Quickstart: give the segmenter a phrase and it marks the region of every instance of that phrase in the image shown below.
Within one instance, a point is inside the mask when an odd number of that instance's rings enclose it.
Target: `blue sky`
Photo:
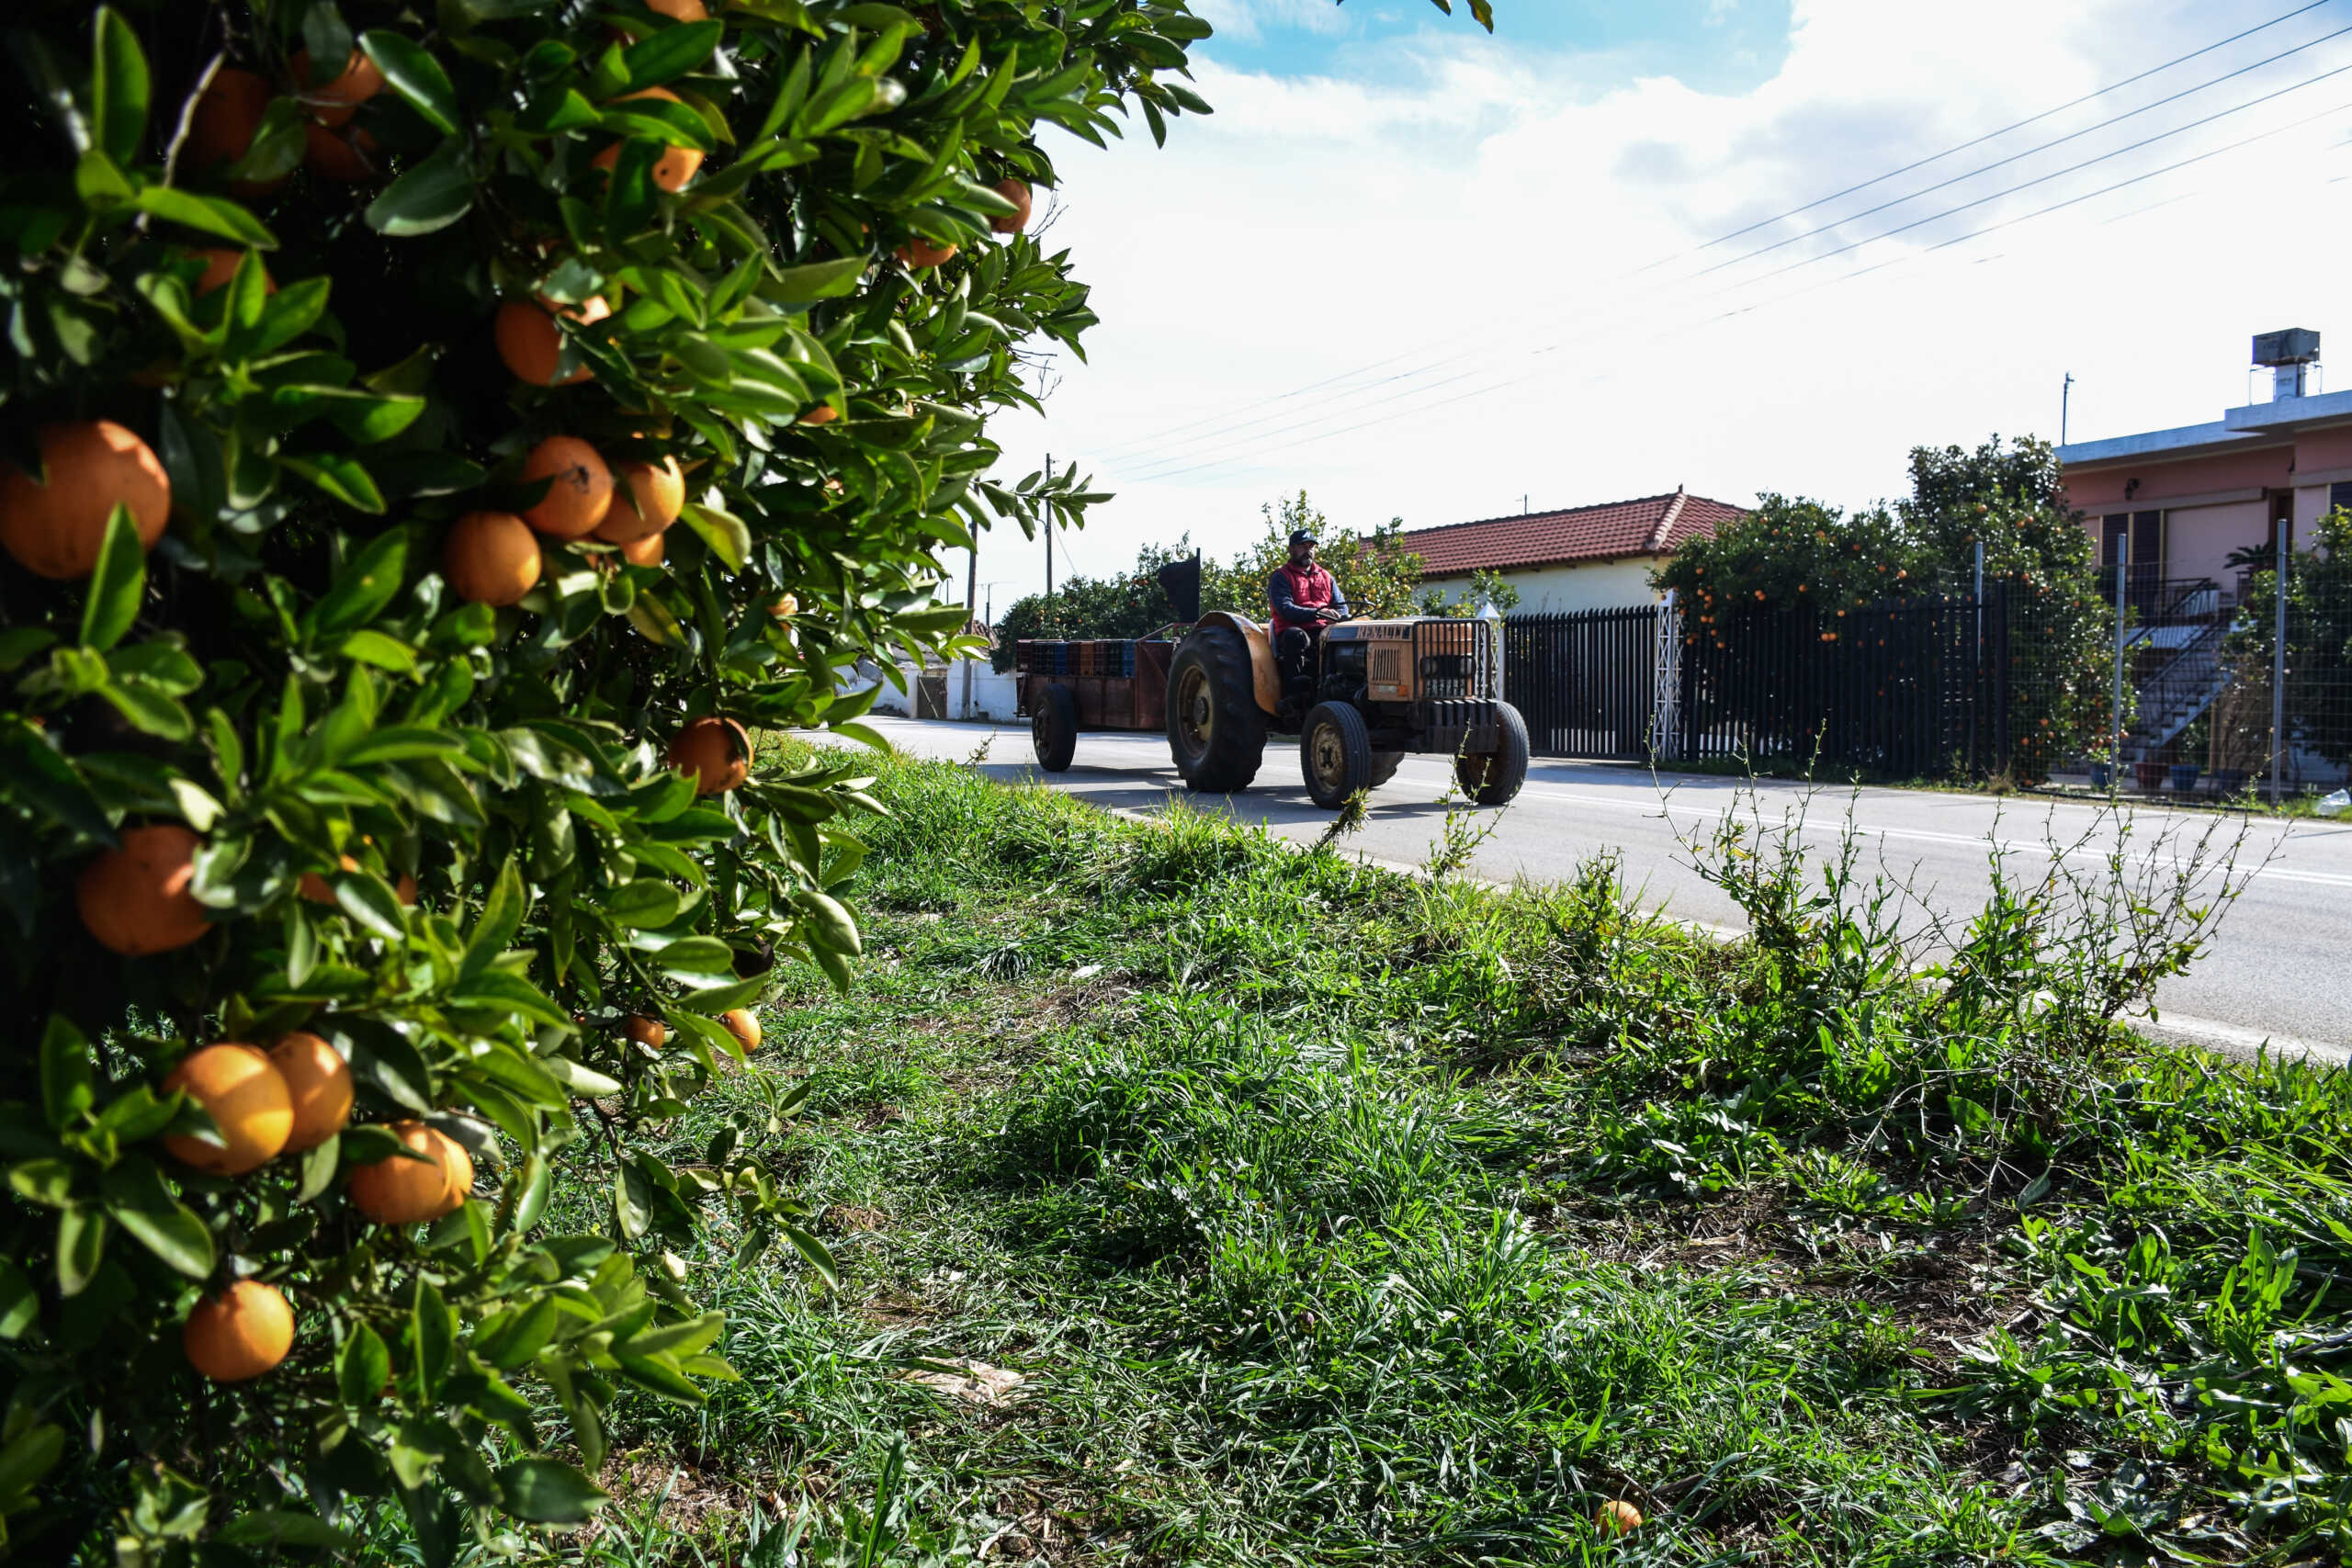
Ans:
[[[1544,52],[1575,59],[1577,72],[1600,83],[1668,72],[1702,91],[1738,93],[1772,75],[1786,56],[1792,13],[1786,0],[1498,0],[1495,44],[1515,54]],[[1479,32],[1461,0],[1450,20],[1423,0],[1205,0],[1195,7],[1221,28],[1217,37],[1199,48],[1200,54],[1235,69],[1283,75],[1393,76],[1409,69],[1411,39]]]

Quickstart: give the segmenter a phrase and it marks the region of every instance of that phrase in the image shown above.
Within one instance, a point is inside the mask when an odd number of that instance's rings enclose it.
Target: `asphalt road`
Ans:
[[[1815,851],[1834,851],[1851,823],[1865,876],[1883,871],[1904,886],[1906,928],[1926,933],[1931,916],[1960,922],[1981,908],[1990,889],[1989,857],[2001,852],[2012,880],[2039,879],[2054,866],[2098,882],[2120,846],[2127,876],[2152,890],[2194,868],[2198,840],[2212,830],[2208,855],[2235,842],[2235,874],[2245,885],[2198,964],[2161,987],[2152,1032],[2241,1053],[2263,1043],[2339,1057],[2352,1056],[2352,820],[2250,821],[2211,813],[2143,809],[2119,817],[2085,803],[1913,790],[1831,788],[1648,772],[1607,764],[1538,760],[1521,794],[1469,857],[1472,874],[1498,882],[1568,880],[1592,857],[1613,851],[1643,906],[1702,926],[1737,930],[1745,921],[1737,907],[1695,872],[1685,840],[1709,835],[1727,813],[1752,815],[1769,828],[1801,818],[1803,840]],[[1050,784],[1104,807],[1148,814],[1183,790],[1159,735],[1082,734],[1073,766]],[[1423,864],[1442,834],[1450,766],[1444,758],[1408,757],[1394,780],[1371,795],[1369,819],[1346,847],[1381,863]],[[873,719],[894,746],[914,754],[964,761],[987,745],[980,771],[1002,780],[1038,780],[1026,726]],[[1295,840],[1316,838],[1330,819],[1306,797],[1294,745],[1277,739],[1249,792],[1192,798]]]

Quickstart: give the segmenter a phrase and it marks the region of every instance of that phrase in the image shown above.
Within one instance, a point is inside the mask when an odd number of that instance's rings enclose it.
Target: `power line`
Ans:
[[[2352,110],[2352,100],[2147,172],[1979,228],[1922,250],[1858,268],[1775,297],[1690,321],[1670,333],[1675,336],[1835,286],[2103,196]],[[1420,412],[1419,408],[1406,408],[1351,425],[1302,437],[1271,451],[1235,454],[1148,477],[1149,482],[1159,482],[1228,465],[1243,457],[1269,457],[1384,424]],[[1533,380],[1541,372],[1532,370],[1471,389],[1452,400],[1465,401]]]
[[[1971,210],[2198,129],[2351,71],[2348,63],[2141,140],[1916,220],[1884,229],[1833,249],[1801,257],[1762,274],[1738,280],[1701,298],[1713,299],[1738,288],[1753,287],[1786,274]],[[1249,438],[1256,444],[1320,423],[1457,382],[1477,373],[1474,369],[1430,387],[1406,389],[1373,401],[1316,413]],[[1146,460],[1134,477],[1148,480],[1169,476],[1149,471],[1171,464],[1182,464],[1207,437],[1175,444],[1176,449],[1154,459]],[[1652,286],[1644,295],[1710,276],[1730,262],[1667,284]],[[1480,350],[1467,350],[1428,367],[1430,372],[1470,357]],[[1774,244],[1733,260],[1738,262],[1780,247]],[[1621,310],[1626,301],[1612,301],[1612,308]]]
[[[2024,127],[2042,120],[2163,73],[2188,62],[2324,6],[2330,0],[2312,0],[2312,2],[2266,21],[2140,72],[2054,107],[1974,138],[1838,191],[1742,227],[1692,247],[1660,258],[1618,276],[1611,282],[1623,282],[1679,261],[1695,256],[1728,241],[1810,210],[1843,197],[1974,147]],[[1114,443],[1099,456],[1104,460],[1114,460],[1121,454],[1138,447],[1160,445],[1170,439],[1222,421],[1227,422],[1215,430],[1203,432],[1201,439],[1245,428],[1255,421],[1240,417],[1306,395],[1385,368],[1424,353],[1438,345],[1429,344],[1362,366],[1236,408],[1228,407],[1194,420]],[[1354,392],[1367,391],[1402,380],[1410,379],[1430,370],[1441,369],[1483,349],[1485,344],[1470,349],[1453,354],[1445,358],[1414,370],[1399,372],[1355,389]],[[2341,35],[2337,33],[2314,40],[2287,53],[2294,53]],[[2129,117],[2129,114],[2115,117],[2075,135],[2080,135]],[[2200,85],[2209,86],[2237,74],[2243,74],[2242,70]],[[1928,188],[1931,190],[1970,176],[1963,175]],[[2244,69],[2251,70],[2274,62],[2282,55]],[[1196,445],[1194,441],[1180,441],[1175,444],[1180,447]],[[2192,88],[2173,96],[2175,99],[2200,88]],[[1985,169],[2001,166],[1999,162]],[[2171,102],[2172,97],[2159,102]],[[2016,161],[2008,158],[2001,163]],[[1972,173],[1983,173],[1984,168]]]

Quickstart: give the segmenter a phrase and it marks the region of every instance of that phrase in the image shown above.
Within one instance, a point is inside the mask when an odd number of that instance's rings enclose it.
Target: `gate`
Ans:
[[[1528,725],[1532,751],[1544,756],[1614,760],[1645,760],[1657,705],[1657,642],[1662,608],[1648,605],[1553,615],[1513,616],[1505,619],[1505,696],[1520,709]]]

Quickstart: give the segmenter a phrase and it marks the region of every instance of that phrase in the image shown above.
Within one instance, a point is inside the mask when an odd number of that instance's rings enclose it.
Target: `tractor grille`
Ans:
[[[1500,700],[1502,693],[1499,624],[1492,621],[1429,619],[1419,622],[1413,626],[1413,644],[1419,697],[1427,700]]]

